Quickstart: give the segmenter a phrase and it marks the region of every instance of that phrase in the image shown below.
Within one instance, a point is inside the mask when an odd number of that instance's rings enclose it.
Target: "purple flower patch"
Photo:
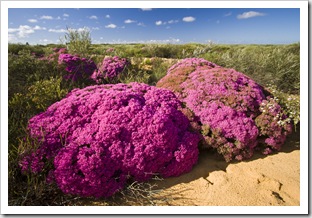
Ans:
[[[64,78],[65,80],[69,80],[76,81],[80,79],[88,79],[92,74],[97,67],[95,63],[92,60],[84,58],[80,58],[79,56],[75,55],[61,53],[58,58],[58,64],[65,67],[66,75],[65,73]]]
[[[181,61],[170,68],[166,76],[161,79],[157,84],[158,87],[166,88],[174,92],[179,99],[198,117],[199,123],[203,137],[203,144],[207,147],[215,148],[219,153],[223,155],[226,161],[234,159],[241,160],[250,158],[257,147],[264,144],[265,153],[272,150],[279,150],[284,142],[286,137],[290,133],[291,127],[280,107],[277,103],[267,103],[266,96],[263,88],[250,78],[243,74],[232,69],[223,68],[203,59],[189,58]],[[269,105],[271,108],[268,113],[266,109],[261,109],[263,105]]]
[[[92,75],[91,78],[93,80],[98,84],[102,83],[104,80],[105,79],[112,79],[116,77],[121,73],[123,72],[126,66],[130,64],[125,58],[120,58],[117,56],[113,57],[110,57],[104,58],[102,62],[98,67],[99,68],[95,70]]]
[[[198,143],[200,139],[199,134],[191,132],[190,123],[186,116],[181,111],[181,103],[171,91],[138,83],[129,83],[131,84],[97,85],[73,90],[65,98],[49,107],[46,111],[31,118],[28,127],[31,136],[42,143],[36,150],[19,163],[24,171],[28,170],[38,172],[43,169],[45,164],[52,161],[54,166],[48,173],[49,181],[54,180],[64,193],[84,196],[107,197],[112,195],[123,188],[128,179],[133,179],[139,181],[146,181],[154,175],[159,175],[165,177],[178,176],[191,170],[198,158]]]

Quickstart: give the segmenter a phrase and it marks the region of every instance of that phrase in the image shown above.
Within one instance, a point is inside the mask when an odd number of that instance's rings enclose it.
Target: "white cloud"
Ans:
[[[16,28],[9,28],[8,31],[9,33],[13,33],[18,31],[18,29]]]
[[[232,14],[232,12],[231,12],[224,14],[225,17],[233,15]]]
[[[41,27],[37,25],[32,29],[37,30],[46,30],[46,27]]]
[[[13,34],[8,34],[8,41],[11,42],[16,42],[17,41],[17,37]]]
[[[47,31],[57,33],[64,33],[68,31],[64,29],[50,29]]]
[[[197,19],[191,16],[187,16],[189,17],[184,17],[183,20],[185,22],[192,22],[196,20]]]
[[[101,28],[97,27],[92,27],[92,30],[99,30]]]
[[[151,11],[153,9],[151,8],[141,8],[142,11]]]
[[[178,23],[179,21],[180,20],[175,20],[163,21],[159,21],[161,20],[157,21],[154,23],[158,26],[162,25],[171,24]],[[171,28],[167,26],[166,28],[168,29]]]
[[[123,22],[127,24],[138,22],[130,19],[128,19]]]
[[[77,30],[78,32],[89,31],[91,30],[87,27],[83,27],[85,28],[71,29],[69,30]]]
[[[155,24],[158,25],[162,25],[164,23],[161,21],[156,21]]]
[[[265,16],[266,14],[258,12],[252,11],[248,11],[250,12],[245,12],[242,14],[237,15],[237,19],[246,19],[259,16]]]
[[[155,39],[145,40],[127,41],[128,40],[115,39],[111,41],[106,41],[103,43],[114,44],[127,44],[136,43],[149,44],[153,43],[152,44],[156,43],[163,44],[171,44],[180,43],[184,42],[177,38],[169,37],[169,39]],[[101,39],[103,39],[102,37]]]
[[[84,28],[79,28],[77,29],[73,28],[69,28],[68,31],[75,31],[81,32],[86,31],[90,31],[90,28],[86,27],[82,27]],[[64,29],[59,30],[61,31],[65,30]],[[67,30],[64,31],[68,32],[67,31]]]
[[[54,18],[52,16],[44,15],[39,18],[41,19],[52,20]]]
[[[93,15],[88,18],[90,19],[98,19],[98,17],[94,15]]]
[[[65,17],[69,17],[69,15],[65,13],[62,15]]]
[[[61,17],[59,16],[55,19],[57,20],[61,20]]]
[[[168,23],[171,24],[178,23],[180,21],[178,20],[169,20]]]
[[[35,19],[28,19],[28,22],[33,23],[39,22]]]
[[[33,27],[26,25],[21,25],[17,28],[9,28],[8,31],[10,39],[19,38],[25,38],[29,36],[29,35],[34,33],[36,29],[37,30],[46,30],[46,28],[45,27],[41,27],[37,25],[34,27]]]
[[[117,27],[115,24],[110,24],[104,27],[107,28],[113,28],[113,29]]]
[[[106,18],[110,18],[110,15],[107,14],[105,17]]]
[[[27,35],[34,33],[35,31],[30,27],[26,25],[22,26],[20,26],[18,34],[19,38],[24,38],[29,36]]]
[[[40,39],[39,42],[43,44],[53,43],[53,41],[48,39]]]
[[[145,24],[141,22],[140,22],[136,25],[140,26],[145,27]]]
[[[164,42],[164,44],[173,43],[178,43],[182,40],[171,37],[169,37],[169,39],[159,40],[152,40],[154,39],[150,40],[144,42],[147,43],[159,43],[163,44]]]

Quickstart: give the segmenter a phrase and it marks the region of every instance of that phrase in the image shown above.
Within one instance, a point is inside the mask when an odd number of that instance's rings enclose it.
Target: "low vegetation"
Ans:
[[[8,56],[9,66],[9,139],[8,143],[9,153],[9,205],[75,205],[90,204],[94,197],[87,198],[77,195],[76,191],[68,191],[71,184],[50,183],[46,180],[52,177],[49,173],[53,168],[53,161],[45,156],[45,165],[41,169],[40,173],[34,171],[26,173],[21,170],[22,164],[26,156],[44,144],[41,140],[49,138],[32,137],[29,131],[29,121],[42,112],[47,113],[49,107],[72,93],[78,88],[82,89],[95,84],[111,87],[115,84],[120,83],[129,84],[133,82],[144,83],[153,87],[165,76],[170,68],[182,59],[189,58],[202,58],[216,64],[222,69],[231,68],[246,75],[262,87],[263,93],[271,93],[273,97],[266,102],[262,109],[258,106],[255,118],[251,121],[256,126],[263,125],[257,118],[269,104],[279,105],[287,117],[283,122],[291,123],[295,128],[300,122],[300,99],[299,95],[300,83],[300,65],[299,44],[283,45],[223,45],[205,44],[166,45],[154,44],[109,45],[108,44],[96,45],[89,43],[87,34],[75,43],[77,36],[74,32],[69,32],[67,46],[57,45],[36,46],[17,44],[9,44]],[[150,186],[134,181],[139,179],[128,178],[120,182],[124,188],[120,193],[113,196],[104,194],[101,196],[112,196],[99,199],[106,205],[126,204],[134,200],[150,205],[154,204],[152,197],[153,192]],[[60,149],[60,153],[55,162],[64,167],[61,163],[62,155],[79,155],[79,149],[87,153],[88,143],[87,138],[80,138],[86,146],[75,149]],[[219,134],[217,130],[213,130],[210,126],[204,124],[201,128],[195,126],[189,129],[181,124],[174,132],[181,132],[194,131],[198,128],[203,135]],[[78,181],[76,189],[89,194],[90,189],[83,184],[87,179]],[[192,121],[194,114],[186,108],[187,104],[181,103],[181,109]],[[140,164],[134,161],[129,161],[128,169],[132,167],[135,176],[136,169]],[[91,70],[84,75],[86,68],[99,69],[96,73],[96,81],[89,77],[95,72]],[[120,176],[126,166],[121,166],[111,176]],[[157,176],[167,174],[158,169],[151,172]],[[172,164],[172,171],[167,175],[175,175],[176,167]],[[73,143],[66,140],[66,133],[62,138],[62,143]],[[76,69],[71,68],[66,63],[75,63]],[[173,156],[163,165],[168,165],[170,161],[177,157]],[[83,41],[84,45],[81,50],[77,49]],[[129,104],[134,102],[119,101],[123,104]],[[79,164],[72,163],[77,171]],[[221,152],[222,148],[220,153],[228,157],[228,152]],[[83,75],[78,79],[71,79],[78,75]],[[193,162],[185,167],[188,171]],[[165,111],[169,110],[167,105],[163,105]],[[61,168],[54,169],[58,172],[62,172]],[[183,77],[176,77],[174,82]],[[168,135],[168,140],[175,137]],[[34,165],[41,166],[40,161]],[[229,160],[236,157],[230,155]],[[149,99],[154,96],[146,95]],[[225,105],[222,107],[229,107],[232,105]],[[184,134],[179,133],[179,138]],[[111,156],[116,158],[118,154]],[[98,192],[92,189],[92,193]],[[135,193],[132,197],[129,193]],[[130,198],[124,198],[129,194]],[[114,61],[119,63],[114,65]],[[126,105],[121,108],[126,109]],[[172,149],[177,149],[178,145]],[[32,168],[27,165],[27,169]],[[65,196],[62,190],[66,192]],[[91,177],[95,175],[87,175]]]

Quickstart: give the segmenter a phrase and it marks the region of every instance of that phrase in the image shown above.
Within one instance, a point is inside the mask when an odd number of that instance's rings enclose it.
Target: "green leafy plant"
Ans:
[[[80,29],[76,30],[78,29],[67,28],[67,32],[64,37],[65,43],[69,52],[72,54],[77,54],[83,56],[85,56],[89,54],[89,50],[91,45],[91,39],[90,30],[86,28]]]

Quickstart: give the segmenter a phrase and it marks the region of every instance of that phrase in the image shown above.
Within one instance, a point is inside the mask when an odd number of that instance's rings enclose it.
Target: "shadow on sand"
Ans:
[[[233,161],[229,163],[226,163],[223,158],[215,154],[210,151],[205,150],[200,153],[199,157],[198,162],[193,168],[191,172],[182,175],[178,177],[167,178],[162,181],[157,181],[156,183],[159,189],[166,189],[181,183],[188,183],[203,177],[205,180],[209,175],[211,173],[215,171],[219,171],[221,170],[225,172],[229,165],[239,163],[238,161]],[[286,141],[281,150],[277,152],[270,154],[269,156],[277,155],[279,153],[290,153],[296,150],[300,150],[300,130],[299,124],[297,128],[292,134],[288,136]],[[252,158],[244,161],[245,162],[250,162],[259,159],[263,159],[268,157],[268,156],[256,151]]]

